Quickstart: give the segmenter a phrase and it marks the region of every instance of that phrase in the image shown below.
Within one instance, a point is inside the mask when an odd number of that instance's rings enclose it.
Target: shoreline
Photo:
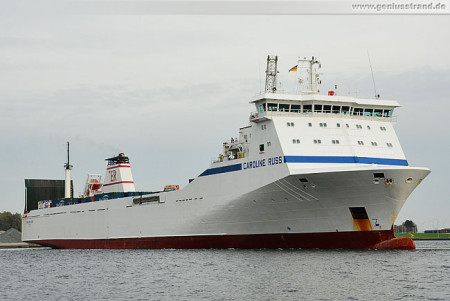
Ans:
[[[420,241],[424,240],[429,241],[446,241],[450,240],[450,238],[412,238],[413,241]]]
[[[22,242],[18,243],[0,243],[0,249],[11,248],[31,248],[44,247],[42,246],[37,244],[33,244]]]

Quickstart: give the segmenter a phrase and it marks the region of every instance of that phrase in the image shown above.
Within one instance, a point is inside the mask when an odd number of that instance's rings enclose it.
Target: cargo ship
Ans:
[[[277,87],[278,57],[268,56],[264,91],[250,100],[256,110],[250,113],[248,124],[239,129],[237,137],[223,142],[223,152],[200,174],[181,189],[176,185],[169,185],[160,191],[135,191],[129,158],[122,153],[107,159],[106,175],[88,175],[83,195],[77,198],[71,197],[69,160],[66,165],[65,196],[55,200],[40,200],[38,208],[27,208],[22,221],[23,241],[56,248],[99,249],[127,249],[280,248],[415,249],[414,242],[408,238],[395,238],[393,230],[394,223],[407,198],[429,173],[430,169],[409,166],[393,126],[396,121],[394,111],[399,105],[397,101],[380,99],[379,94],[370,99],[338,95],[336,88],[321,94],[320,63],[316,57],[299,59],[298,64],[289,71],[298,74],[299,93],[287,94]]]

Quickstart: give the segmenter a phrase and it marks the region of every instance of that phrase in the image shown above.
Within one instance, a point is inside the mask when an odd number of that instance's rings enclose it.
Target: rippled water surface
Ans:
[[[383,251],[379,250],[359,251],[337,250],[71,250],[35,249],[0,249],[0,300],[20,299],[47,300],[94,300],[103,299],[126,300],[407,300],[450,300],[450,241],[416,241],[417,251]]]

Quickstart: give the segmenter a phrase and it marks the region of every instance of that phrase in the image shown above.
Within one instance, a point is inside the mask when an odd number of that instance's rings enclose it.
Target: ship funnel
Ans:
[[[131,167],[129,163],[129,158],[124,155],[124,153],[120,153],[119,155],[111,158],[105,159],[108,163],[105,177],[105,181],[103,185],[102,191],[103,193],[116,192],[135,192],[135,188],[133,179],[131,171]]]

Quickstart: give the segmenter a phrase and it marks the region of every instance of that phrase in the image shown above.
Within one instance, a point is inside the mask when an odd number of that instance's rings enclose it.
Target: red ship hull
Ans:
[[[415,244],[410,238],[402,237],[396,239],[392,230],[386,230],[384,231],[363,231],[341,232],[319,233],[299,233],[293,234],[289,233],[275,234],[227,235],[187,236],[161,237],[131,238],[105,239],[60,239],[31,241],[34,243],[54,248],[75,249],[225,249],[229,248],[242,249],[311,249],[315,248],[322,249],[415,249]]]

